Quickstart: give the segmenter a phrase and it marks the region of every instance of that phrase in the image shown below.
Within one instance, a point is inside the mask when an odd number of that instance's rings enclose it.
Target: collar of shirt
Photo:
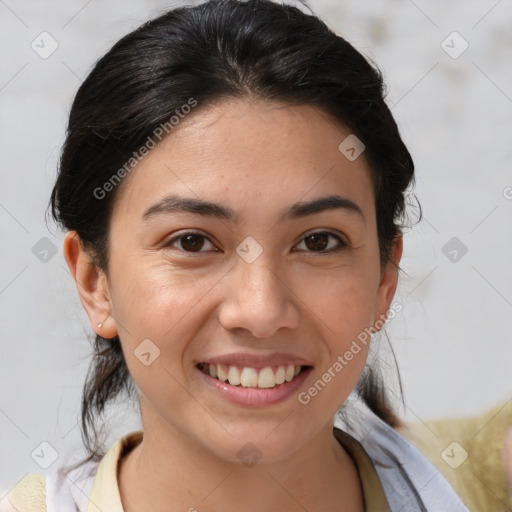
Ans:
[[[141,442],[144,431],[140,430],[129,433],[116,441],[99,463],[91,493],[87,512],[101,512],[107,510],[111,512],[124,512],[120,495],[117,476],[120,459]],[[390,511],[384,490],[371,460],[361,444],[349,434],[334,426],[334,435],[356,464],[363,487],[363,492],[365,503],[365,511],[370,512],[386,512]]]

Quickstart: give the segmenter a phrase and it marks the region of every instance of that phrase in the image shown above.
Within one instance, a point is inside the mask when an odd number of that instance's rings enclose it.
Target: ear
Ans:
[[[112,338],[118,335],[115,319],[111,315],[112,307],[107,279],[103,271],[94,265],[89,254],[84,248],[76,231],[67,231],[64,241],[63,250],[65,259],[76,284],[81,302],[89,317],[92,329],[98,334],[105,338]],[[101,323],[101,327],[97,326]]]
[[[396,291],[398,280],[398,267],[403,251],[403,237],[400,231],[393,242],[390,252],[390,258],[381,273],[381,279],[376,296],[376,302],[374,324],[375,325],[379,319],[382,324],[387,317],[390,306]]]

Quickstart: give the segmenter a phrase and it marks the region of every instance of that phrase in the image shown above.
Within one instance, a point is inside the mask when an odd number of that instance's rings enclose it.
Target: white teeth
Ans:
[[[286,369],[285,378],[286,381],[289,382],[293,379],[294,375],[294,365],[288,365]]]
[[[257,386],[260,388],[272,388],[276,385],[274,372],[271,367],[266,367],[262,369],[261,368],[258,378]]]
[[[300,373],[302,367],[293,365],[279,365],[276,370],[270,366],[265,367],[260,370],[250,367],[243,367],[241,373],[237,366],[227,366],[219,364],[210,364],[204,367],[204,371],[209,373],[210,376],[224,382],[229,381],[229,385],[256,388],[268,389],[292,380]]]
[[[280,384],[284,383],[285,379],[285,370],[284,366],[279,366],[276,372],[275,379],[276,384]]]
[[[209,365],[210,367],[212,366],[216,366],[217,370],[217,378],[222,381],[224,381],[224,382],[228,380],[228,375],[225,371],[223,367],[220,365]]]
[[[258,373],[254,368],[244,367],[241,374],[240,380],[243,387],[256,387],[258,384]]]
[[[237,367],[235,366],[231,366],[229,367],[228,376],[229,384],[235,386],[240,384],[240,373]]]

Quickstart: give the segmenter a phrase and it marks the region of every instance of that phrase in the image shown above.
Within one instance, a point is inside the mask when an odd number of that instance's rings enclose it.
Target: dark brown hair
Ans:
[[[295,105],[311,104],[348,128],[365,144],[365,155],[370,165],[374,186],[378,235],[381,265],[388,263],[392,244],[403,229],[406,190],[414,181],[414,164],[385,100],[385,88],[380,71],[343,38],[332,31],[317,17],[293,6],[277,4],[270,0],[211,0],[195,6],[175,8],[141,26],[121,39],[97,62],[77,92],[72,105],[57,178],[49,204],[52,216],[63,229],[76,231],[95,264],[108,275],[109,222],[118,187],[100,199],[96,192],[121,168],[155,131],[193,97],[198,103],[191,115],[222,99],[252,97]],[[89,456],[85,461],[98,460],[105,454],[97,435],[96,419],[104,413],[106,405],[124,390],[132,397],[136,389],[127,369],[119,338],[106,339],[96,335],[93,355],[83,391],[81,421],[82,437]],[[389,425],[395,426],[398,420],[377,367],[373,366],[364,373],[355,389],[364,402]]]

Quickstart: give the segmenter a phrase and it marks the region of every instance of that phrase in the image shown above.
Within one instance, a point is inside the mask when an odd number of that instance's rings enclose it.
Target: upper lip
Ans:
[[[209,357],[196,362],[196,364],[202,363],[211,364],[222,364],[228,366],[233,365],[245,367],[250,367],[258,369],[274,366],[284,365],[307,366],[312,366],[311,362],[305,359],[289,354],[282,353],[266,354],[230,353],[213,357]]]

